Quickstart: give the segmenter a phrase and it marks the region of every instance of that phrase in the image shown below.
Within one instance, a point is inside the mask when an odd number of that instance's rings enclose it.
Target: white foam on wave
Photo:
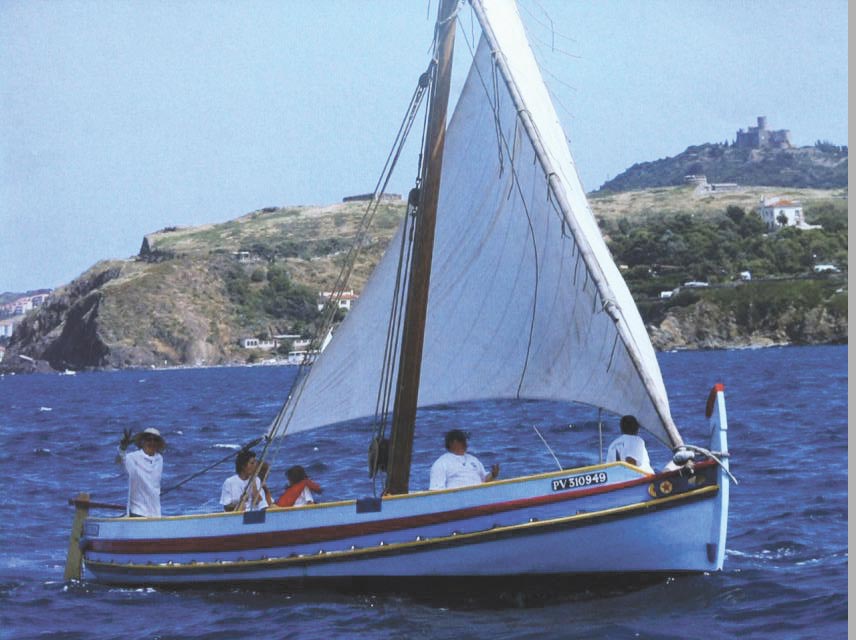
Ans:
[[[774,550],[763,549],[759,552],[743,552],[736,550],[726,549],[726,555],[746,558],[758,560],[778,560],[794,556],[796,552],[792,547],[780,547]]]
[[[125,588],[119,587],[112,587],[108,590],[113,593],[156,593],[157,591],[154,587],[135,588],[129,587]]]
[[[241,445],[236,444],[214,443],[214,448],[237,450],[241,449]]]

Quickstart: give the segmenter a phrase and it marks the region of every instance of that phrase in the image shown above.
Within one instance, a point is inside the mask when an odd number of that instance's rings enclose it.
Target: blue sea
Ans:
[[[489,638],[844,638],[847,632],[847,346],[825,346],[659,354],[673,413],[686,441],[706,446],[704,407],[712,383],[725,383],[732,469],[740,484],[732,489],[725,570],[718,574],[668,577],[646,585],[622,585],[534,594],[507,587],[475,593],[367,593],[326,590],[176,590],[112,588],[86,583],[64,584],[63,572],[73,514],[67,499],[84,490],[99,502],[124,503],[128,482],[114,459],[123,428],[157,427],[166,436],[164,487],[170,487],[266,432],[296,372],[292,367],[250,367],[22,375],[0,377],[0,481],[4,487],[0,513],[0,637],[5,638]],[[439,407],[420,413],[411,488],[426,489],[429,465],[442,450],[441,431],[460,424],[471,433],[470,450],[486,464],[500,462],[503,477],[555,469],[554,459],[531,427],[536,426],[563,465],[584,464],[597,459],[597,452],[582,451],[581,443],[597,444],[596,414],[555,403],[528,402]],[[287,437],[273,460],[272,490],[285,484],[283,469],[300,463],[324,486],[323,500],[371,495],[374,488],[365,471],[369,426],[356,423],[343,430],[323,429]],[[216,511],[222,480],[234,470],[229,461],[162,497],[164,514]],[[649,436],[648,447],[655,467],[665,463],[669,454]]]

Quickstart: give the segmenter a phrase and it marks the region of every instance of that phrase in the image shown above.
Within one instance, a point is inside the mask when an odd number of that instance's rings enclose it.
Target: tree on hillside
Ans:
[[[726,216],[730,219],[737,225],[739,225],[746,215],[745,210],[741,207],[734,205],[729,205],[726,210]]]

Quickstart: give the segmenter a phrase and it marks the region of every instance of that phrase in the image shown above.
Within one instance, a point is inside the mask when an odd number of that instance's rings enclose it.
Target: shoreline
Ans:
[[[46,361],[37,361],[33,366],[16,368],[5,366],[0,362],[0,378],[7,376],[39,374],[69,376],[79,373],[104,373],[128,371],[147,372],[156,372],[182,370],[213,369],[226,368],[292,367],[297,370],[302,366],[278,360],[269,360],[255,363],[238,362],[217,364],[201,364],[197,365],[183,364],[156,367],[152,365],[148,366],[130,366],[121,368],[109,367],[92,367],[75,370],[67,368],[61,370],[52,368]],[[765,343],[742,343],[719,347],[675,347],[668,349],[655,349],[656,354],[696,352],[729,351],[751,351],[778,348],[822,347],[848,346],[848,341],[840,341],[809,343],[775,342]]]

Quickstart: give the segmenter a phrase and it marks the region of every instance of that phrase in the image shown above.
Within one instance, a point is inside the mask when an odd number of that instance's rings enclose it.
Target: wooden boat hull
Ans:
[[[721,570],[724,562],[729,490],[727,455],[721,466],[709,459],[696,465],[692,472],[681,470],[647,476],[635,467],[620,462],[561,471],[458,489],[389,496],[374,502],[351,501],[245,513],[223,513],[154,518],[88,518],[81,541],[86,570],[93,581],[112,584],[153,585],[225,584],[375,578],[419,578],[703,572]],[[727,453],[725,408],[722,388],[716,387],[709,402],[712,449]]]
[[[715,516],[721,493],[716,466],[707,465],[688,478],[676,473],[645,477],[621,463],[512,481],[489,488],[493,494],[533,492],[546,486],[551,493],[470,506],[486,489],[459,490],[384,500],[383,511],[356,515],[354,502],[266,512],[264,522],[245,524],[242,514],[151,519],[91,519],[86,523],[84,543],[86,570],[96,582],[125,584],[179,584],[382,576],[489,576],[496,575],[711,571],[721,568]],[[551,487],[569,477],[584,477],[595,472],[619,477],[614,485],[573,490],[558,495]],[[438,510],[426,511],[427,502]],[[458,502],[455,509],[443,502]]]

